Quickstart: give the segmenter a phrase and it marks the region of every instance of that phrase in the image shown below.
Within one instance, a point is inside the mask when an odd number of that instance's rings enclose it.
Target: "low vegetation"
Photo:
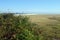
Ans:
[[[20,15],[16,16],[15,14],[9,13],[7,14],[0,14],[0,40],[60,40],[60,17],[54,16],[49,17],[51,16],[46,16],[34,15],[36,16],[32,15],[34,16],[28,15],[30,16],[24,16]]]

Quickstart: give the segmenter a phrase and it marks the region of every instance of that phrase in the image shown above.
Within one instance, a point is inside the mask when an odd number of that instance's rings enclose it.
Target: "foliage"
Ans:
[[[0,14],[0,40],[34,40],[35,38],[35,37],[32,30],[32,24],[34,23],[29,22],[27,17],[20,16],[16,16],[13,14]]]
[[[50,23],[50,22],[43,26],[39,25],[35,23],[31,23],[33,22],[29,21],[29,18],[26,16],[18,15],[17,17],[15,14],[9,13],[7,14],[0,14],[0,40],[60,40],[60,17],[55,17],[55,16],[47,18],[51,20],[55,20],[55,21]],[[58,22],[55,22],[56,20]],[[41,24],[41,23],[40,22],[40,24]],[[42,23],[42,25],[43,25],[43,24]]]

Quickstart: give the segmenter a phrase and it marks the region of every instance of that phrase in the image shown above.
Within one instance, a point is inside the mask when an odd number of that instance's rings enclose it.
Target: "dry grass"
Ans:
[[[52,17],[54,16],[59,17],[58,15],[27,15],[28,18],[29,16],[30,21],[35,22],[33,23],[38,23],[40,25],[45,25],[49,23],[54,23],[59,21],[56,20],[52,20],[47,18]]]

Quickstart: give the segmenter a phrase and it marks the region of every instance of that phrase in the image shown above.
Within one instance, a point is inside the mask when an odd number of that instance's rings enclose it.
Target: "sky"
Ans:
[[[21,13],[19,12],[28,13],[60,13],[60,0],[0,0],[0,12],[18,12]]]

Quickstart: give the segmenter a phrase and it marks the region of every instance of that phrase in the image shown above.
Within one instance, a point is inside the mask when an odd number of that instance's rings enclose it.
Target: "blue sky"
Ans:
[[[29,12],[33,13],[31,12],[42,13],[60,13],[60,0],[0,0],[0,11],[3,12],[11,11],[12,12],[24,12],[31,13]]]

